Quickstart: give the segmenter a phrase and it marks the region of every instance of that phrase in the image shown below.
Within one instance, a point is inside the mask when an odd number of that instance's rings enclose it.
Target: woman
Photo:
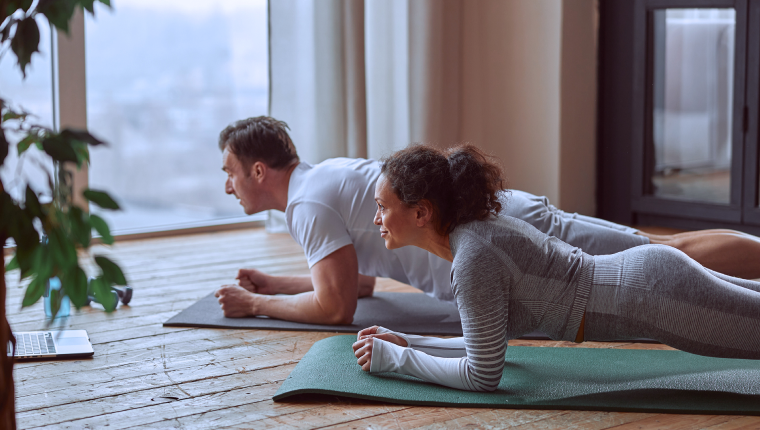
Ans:
[[[369,372],[398,372],[454,388],[477,391],[496,390],[502,375],[507,341],[537,329],[557,340],[598,341],[632,338],[652,338],[684,351],[715,357],[760,358],[760,283],[711,272],[674,248],[660,245],[644,245],[611,255],[595,257],[543,233],[519,219],[495,216],[502,210],[496,194],[505,187],[500,168],[475,147],[467,145],[445,151],[425,146],[414,146],[398,152],[384,162],[375,193],[378,209],[375,220],[389,250],[413,244],[451,262],[452,287],[462,321],[464,338],[438,339],[397,333],[377,326],[362,330],[353,348],[360,367]]]

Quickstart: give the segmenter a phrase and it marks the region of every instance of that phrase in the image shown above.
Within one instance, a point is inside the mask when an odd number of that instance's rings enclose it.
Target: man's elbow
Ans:
[[[376,282],[375,277],[371,277],[362,275],[359,275],[358,296],[360,298],[372,296]]]
[[[354,314],[353,310],[344,309],[342,310],[337,310],[334,312],[330,312],[327,317],[328,319],[328,324],[333,325],[349,325],[353,322]]]

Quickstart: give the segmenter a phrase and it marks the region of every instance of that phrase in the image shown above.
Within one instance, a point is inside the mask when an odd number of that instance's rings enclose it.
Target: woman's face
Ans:
[[[414,239],[418,233],[417,222],[417,209],[413,207],[409,207],[400,200],[393,191],[384,175],[381,175],[376,183],[375,196],[375,200],[377,204],[377,211],[374,220],[374,224],[380,227],[381,236],[385,241],[386,249],[396,249],[405,246],[414,244]]]

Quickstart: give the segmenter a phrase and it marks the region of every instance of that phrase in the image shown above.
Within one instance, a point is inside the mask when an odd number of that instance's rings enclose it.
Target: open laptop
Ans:
[[[49,331],[15,332],[13,334],[16,339],[16,360],[60,358],[80,358],[93,356],[94,352],[86,330],[63,330],[61,331]],[[10,356],[13,352],[11,343],[9,341],[7,354]]]

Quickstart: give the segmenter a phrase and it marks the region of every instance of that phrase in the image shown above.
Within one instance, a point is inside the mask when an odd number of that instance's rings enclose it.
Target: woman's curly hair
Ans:
[[[429,200],[433,207],[435,231],[443,236],[451,233],[457,226],[476,220],[483,220],[500,212],[503,207],[498,199],[497,193],[505,188],[506,182],[497,160],[469,143],[443,150],[427,145],[414,145],[399,151],[382,160],[381,171],[391,188],[402,202],[411,207],[416,205],[422,200]]]

